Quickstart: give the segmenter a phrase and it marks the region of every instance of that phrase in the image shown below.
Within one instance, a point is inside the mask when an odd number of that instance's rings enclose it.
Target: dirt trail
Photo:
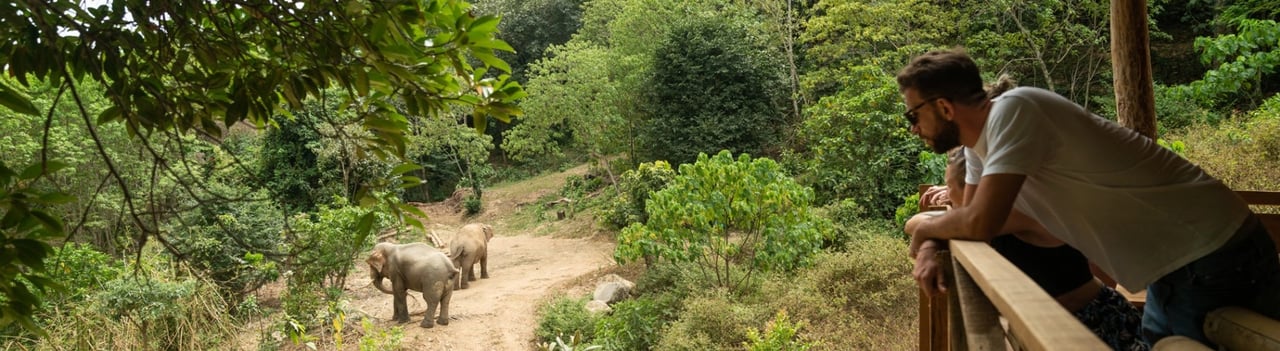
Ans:
[[[537,324],[536,308],[542,302],[563,292],[575,296],[591,292],[596,278],[615,267],[612,257],[614,244],[605,236],[597,235],[589,217],[543,224],[526,232],[514,232],[511,217],[522,206],[542,206],[535,201],[541,196],[559,189],[566,175],[584,173],[584,166],[568,171],[486,191],[484,212],[472,218],[464,218],[447,203],[425,204],[421,206],[430,217],[429,224],[446,242],[454,230],[466,223],[480,222],[493,225],[496,235],[490,242],[489,267],[490,278],[472,282],[469,289],[454,291],[450,307],[451,324],[428,329],[420,328],[421,314],[412,315],[413,321],[402,325],[404,332],[402,350],[529,350],[535,348],[531,341]],[[352,299],[350,307],[367,315],[380,327],[395,326],[395,322],[389,320],[392,315],[392,297],[371,287],[366,265],[361,261],[347,281],[347,290]],[[411,313],[423,312],[426,307],[419,293],[410,293],[409,308]]]

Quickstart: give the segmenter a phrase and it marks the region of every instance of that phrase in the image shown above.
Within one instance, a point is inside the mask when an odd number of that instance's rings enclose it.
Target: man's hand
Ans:
[[[933,186],[926,190],[921,196],[921,201],[928,206],[937,206],[939,207],[948,205],[951,203],[948,188],[944,186]]]
[[[920,225],[924,222],[940,215],[941,215],[942,211],[929,211],[919,213],[908,219],[904,226],[904,230],[911,238],[911,242],[909,248],[909,257],[913,258],[917,258],[917,254],[922,244],[927,238],[917,234]]]
[[[937,240],[927,240],[921,245],[920,250],[916,256],[913,272],[913,277],[927,296],[931,297],[947,293],[945,277],[942,271],[942,265],[947,262],[939,262],[937,255],[939,248]]]

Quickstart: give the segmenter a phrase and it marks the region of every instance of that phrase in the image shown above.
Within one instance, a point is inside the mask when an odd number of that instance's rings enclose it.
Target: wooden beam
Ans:
[[[1206,316],[1204,330],[1206,336],[1221,347],[1228,350],[1243,350],[1280,351],[1280,322],[1249,310],[1237,307],[1224,307],[1211,312]]]
[[[953,293],[958,298],[963,318],[963,330],[969,350],[1002,350],[1006,349],[1004,330],[999,320],[1000,314],[973,279],[958,262],[953,262],[955,289]]]
[[[1156,138],[1154,99],[1147,16],[1147,4],[1145,0],[1112,0],[1111,5],[1111,45],[1117,120],[1122,125],[1132,129],[1149,138]]]
[[[1031,279],[984,242],[951,240],[950,244],[951,252],[1009,323],[1009,328],[1024,347],[1029,350],[1071,349],[1076,350],[1104,350],[1110,348],[1045,292]]]

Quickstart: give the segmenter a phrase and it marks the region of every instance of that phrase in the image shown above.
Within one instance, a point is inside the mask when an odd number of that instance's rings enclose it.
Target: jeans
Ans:
[[[1245,307],[1274,319],[1280,319],[1280,262],[1273,242],[1264,226],[1259,222],[1256,216],[1251,215],[1234,237],[1221,248],[1166,275],[1149,286],[1142,324],[1144,338],[1152,344],[1164,337],[1175,335],[1185,336],[1215,348],[1215,344],[1209,341],[1202,332],[1206,314],[1220,307],[1231,306]]]

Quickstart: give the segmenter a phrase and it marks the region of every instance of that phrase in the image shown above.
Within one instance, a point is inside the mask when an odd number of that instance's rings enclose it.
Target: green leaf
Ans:
[[[471,23],[468,29],[468,32],[473,32],[490,33],[496,30],[500,20],[500,18],[492,15],[485,15],[487,16],[482,16]]]
[[[374,212],[370,212],[363,215],[358,222],[355,229],[357,234],[368,234],[372,232],[374,222],[376,217]]]
[[[473,48],[471,54],[487,65],[500,69],[505,72],[511,73],[510,66],[504,61],[494,55],[492,49],[480,48]]]
[[[402,163],[394,168],[391,172],[391,175],[400,175],[409,172],[419,170],[424,168],[418,164],[412,163]]]
[[[0,104],[16,112],[33,116],[38,116],[39,112],[26,95],[10,86],[4,79],[0,79]]]
[[[77,197],[60,192],[51,192],[42,194],[38,198],[39,203],[54,205],[63,204],[75,201]]]
[[[36,218],[46,229],[51,234],[59,234],[63,232],[63,227],[61,222],[59,219],[39,210],[30,211],[30,215]]]
[[[16,255],[22,263],[37,270],[43,270],[44,259],[52,249],[43,241],[31,239],[18,239],[12,241],[11,244],[16,250]]]

